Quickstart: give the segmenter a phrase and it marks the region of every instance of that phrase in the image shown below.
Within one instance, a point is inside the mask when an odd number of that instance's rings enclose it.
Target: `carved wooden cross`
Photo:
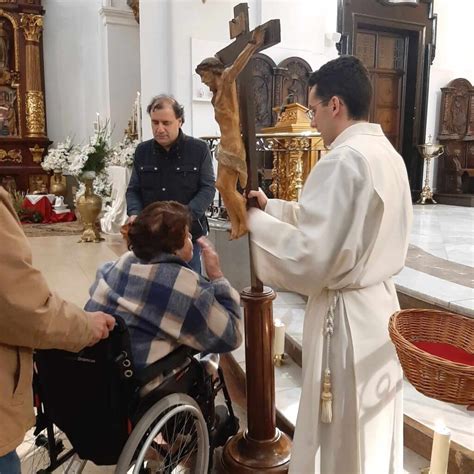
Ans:
[[[251,288],[242,289],[241,295],[244,312],[246,333],[245,342],[246,365],[247,419],[247,429],[245,435],[241,432],[231,438],[225,446],[222,459],[225,472],[244,474],[257,472],[282,473],[287,472],[290,458],[291,442],[287,436],[276,428],[274,372],[272,358],[272,339],[273,327],[272,304],[275,294],[270,288],[264,288],[253,270],[252,255],[251,260]],[[241,127],[246,153],[248,176],[247,191],[258,188],[255,127],[255,106],[250,62],[237,77]],[[233,63],[252,38],[253,32],[249,32],[248,5],[243,2],[234,8],[234,18],[230,23],[231,38],[235,38],[234,42],[216,54],[220,61],[227,67]],[[280,42],[280,20],[272,20],[259,27],[265,30],[264,40],[258,50],[262,50]]]
[[[255,106],[251,67],[249,62],[237,78],[241,128],[245,147],[248,177],[247,191],[258,189],[258,179],[256,149],[255,122]],[[234,42],[218,52],[216,56],[226,67],[232,64],[252,38],[253,31],[249,31],[248,3],[241,3],[234,7],[234,19],[229,22],[231,39],[235,38]],[[257,52],[270,47],[280,42],[280,20],[271,20],[260,26],[265,32],[263,44],[258,48]],[[251,267],[251,285],[253,289],[262,291],[263,286],[256,278],[253,270]]]

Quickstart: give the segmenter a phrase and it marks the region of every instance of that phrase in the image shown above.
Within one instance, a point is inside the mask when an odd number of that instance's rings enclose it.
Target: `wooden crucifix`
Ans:
[[[232,226],[231,238],[238,238],[246,232],[245,200],[236,190],[237,178],[246,190],[258,189],[255,125],[255,108],[251,69],[247,64],[253,54],[280,42],[280,20],[272,20],[249,32],[248,5],[243,3],[234,7],[234,18],[230,23],[230,35],[234,42],[217,53],[215,58],[207,58],[195,69],[214,94],[212,102],[221,133],[218,175],[216,185],[222,196],[230,217]],[[243,290],[241,294],[244,310],[246,334],[247,425],[246,433],[240,432],[228,441],[224,449],[222,460],[226,472],[234,473],[273,472],[287,472],[290,458],[291,443],[288,437],[276,428],[275,387],[272,348],[273,323],[272,302],[275,297],[274,291],[263,286],[256,277],[251,256],[251,287]],[[238,98],[236,80],[238,83]]]

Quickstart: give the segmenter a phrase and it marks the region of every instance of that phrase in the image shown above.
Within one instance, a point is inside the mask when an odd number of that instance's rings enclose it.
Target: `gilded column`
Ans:
[[[20,22],[26,41],[26,65],[25,69],[26,83],[26,121],[27,131],[26,135],[30,137],[45,137],[45,116],[44,97],[42,85],[40,54],[40,39],[43,28],[43,18],[41,15],[29,14],[21,14]]]

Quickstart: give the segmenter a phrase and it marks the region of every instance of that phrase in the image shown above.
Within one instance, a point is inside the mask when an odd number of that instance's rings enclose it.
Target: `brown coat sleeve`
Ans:
[[[34,348],[54,348],[77,351],[87,345],[92,337],[92,333],[89,318],[85,312],[73,304],[68,302],[51,292],[43,275],[32,266],[31,249],[11,202],[8,193],[0,186],[0,343],[15,346]]]

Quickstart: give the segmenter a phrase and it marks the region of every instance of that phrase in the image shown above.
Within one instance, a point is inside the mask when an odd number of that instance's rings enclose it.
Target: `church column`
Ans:
[[[140,91],[140,39],[139,26],[131,9],[126,5],[122,8],[110,6],[108,1],[100,8],[99,13],[101,23],[99,29],[100,50],[99,73],[101,80],[101,101],[100,106],[97,110],[106,118],[110,119],[112,131],[112,142],[122,140],[128,121],[131,117],[133,107],[137,92]]]
[[[171,20],[171,0],[163,0],[159,2],[140,2],[140,56],[141,78],[141,94],[143,117],[143,140],[153,138],[146,114],[146,107],[153,96],[160,93],[175,93],[176,86],[172,83],[171,79],[173,72],[173,57],[171,45],[178,35],[183,34],[181,30],[174,30]],[[179,96],[177,100],[183,100]]]
[[[25,65],[26,89],[25,95],[26,103],[26,136],[31,137],[45,137],[45,112],[40,59],[40,39],[43,28],[43,19],[42,15],[28,14],[22,14],[20,18],[20,25],[23,30],[25,38],[25,49],[26,61]]]

